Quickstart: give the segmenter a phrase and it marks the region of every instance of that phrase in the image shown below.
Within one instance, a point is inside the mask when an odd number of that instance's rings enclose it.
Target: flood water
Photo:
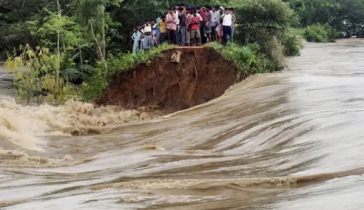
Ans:
[[[212,209],[246,209],[319,210],[364,209],[364,40],[342,40],[337,43],[323,44],[307,44],[301,56],[288,59],[289,69],[275,74],[255,75],[229,89],[222,97],[200,106],[157,119],[120,124],[141,118],[143,114],[128,111],[118,112],[112,108],[96,109],[90,105],[73,102],[61,107],[53,107],[46,105],[39,107],[23,107],[5,99],[0,102],[0,193],[0,209],[53,209]],[[75,132],[89,131],[88,135],[70,136]]]

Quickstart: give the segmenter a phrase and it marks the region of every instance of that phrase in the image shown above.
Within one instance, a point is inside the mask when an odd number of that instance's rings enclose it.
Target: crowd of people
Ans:
[[[166,15],[161,15],[155,20],[146,20],[145,23],[134,28],[132,38],[134,42],[133,49],[133,53],[138,53],[138,52],[166,42],[177,45],[184,46],[199,46],[209,42],[216,41],[226,45],[229,38],[233,42],[233,38],[235,21],[235,16],[232,8],[225,8],[221,6],[213,6],[197,7],[187,6],[180,4],[175,7],[170,9]]]

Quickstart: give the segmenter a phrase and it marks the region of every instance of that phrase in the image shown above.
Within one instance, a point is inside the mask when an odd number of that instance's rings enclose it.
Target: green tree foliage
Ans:
[[[290,27],[298,23],[298,17],[288,4],[280,0],[233,0],[233,4],[239,5],[235,12],[238,26],[236,28],[237,35],[234,39],[239,43],[245,45],[255,43],[259,45],[259,53],[264,54],[268,60],[269,59],[273,69],[277,70],[283,67],[282,60],[283,54],[288,55],[295,55],[299,54],[299,51],[302,46],[299,37],[297,36],[290,35]]]
[[[280,37],[284,35],[287,31],[289,27],[298,22],[297,17],[292,9],[290,9],[286,3],[280,0],[272,0],[268,1],[264,0],[235,0],[236,5],[240,1],[240,6],[236,12],[237,20],[237,24],[240,26],[236,28],[239,35],[239,41],[245,44],[256,42],[264,42],[273,37]]]
[[[49,14],[44,19],[41,24],[39,20],[32,21],[28,21],[29,27],[30,25],[31,35],[38,38],[42,44],[42,45],[51,49],[56,49],[56,53],[64,53],[68,50],[72,50],[73,48],[78,46],[82,44],[83,42],[82,36],[79,25],[75,23],[72,17],[67,16],[63,16],[60,12],[53,12],[46,10]]]
[[[4,34],[0,34],[0,51],[11,50],[20,44],[29,43],[27,50],[21,49],[14,52],[7,61],[19,72],[26,68],[32,75],[19,77],[18,82],[32,81],[31,87],[22,87],[19,82],[18,88],[28,90],[27,98],[41,89],[47,89],[56,98],[61,98],[69,82],[84,82],[82,86],[86,99],[93,99],[102,91],[116,74],[132,67],[141,62],[146,62],[156,56],[168,47],[164,46],[134,55],[126,52],[132,49],[132,42],[130,38],[133,27],[143,24],[146,19],[155,19],[161,14],[165,14],[169,8],[182,2],[178,0],[167,0],[163,1],[151,0],[35,0],[31,2],[22,0],[0,0],[0,24],[7,26]],[[298,37],[289,35],[289,27],[297,23],[298,18],[288,4],[280,0],[184,0],[185,5],[201,6],[218,4],[236,8],[235,12],[237,17],[236,40],[240,45],[230,45],[225,49],[215,47],[228,59],[232,59],[241,68],[240,77],[244,78],[247,74],[281,69],[283,54],[290,55],[298,54],[300,46]],[[29,62],[26,58],[31,51],[35,56]],[[46,67],[47,71],[38,70]],[[21,63],[16,64],[21,57]],[[37,78],[30,80],[26,78]]]
[[[75,18],[78,23],[84,27],[82,29],[87,38],[95,44],[97,54],[100,61],[105,61],[107,52],[106,50],[107,40],[107,31],[111,26],[116,25],[112,20],[109,13],[105,11],[107,7],[118,6],[122,0],[74,0],[71,5],[74,9]]]
[[[19,47],[22,52],[18,57],[15,50],[14,55],[9,55],[5,68],[13,72],[15,84],[18,89],[19,96],[27,100],[28,104],[31,98],[35,97],[39,97],[43,90],[49,91],[52,96],[56,99],[62,100],[64,96],[64,89],[67,85],[61,77],[60,77],[58,69],[60,69],[61,58],[56,54],[51,53],[48,48],[43,48],[37,47],[34,51],[28,44],[24,47]]]
[[[291,7],[298,13],[301,19],[302,27],[306,27],[313,24],[323,24],[327,23],[331,26],[336,30],[342,33],[341,35],[344,37],[350,37],[354,35],[360,36],[364,36],[364,1],[360,0],[290,0]]]
[[[27,21],[42,20],[48,14],[42,10],[46,8],[50,11],[57,11],[57,4],[56,0],[33,0],[29,1],[19,0],[0,0],[0,26],[1,30],[0,37],[0,59],[6,59],[6,51],[12,51],[16,48],[23,44],[29,43],[33,47],[40,45],[39,40],[31,35],[28,25]],[[65,13],[69,13],[69,9],[65,6],[72,0],[60,0],[60,5],[65,11]]]

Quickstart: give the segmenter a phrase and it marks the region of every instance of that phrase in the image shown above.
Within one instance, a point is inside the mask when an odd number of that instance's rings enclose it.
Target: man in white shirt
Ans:
[[[150,20],[146,20],[146,23],[145,21],[144,27],[142,31],[144,35],[143,45],[143,49],[147,49],[154,46],[152,35],[153,26],[152,25]]]
[[[232,18],[233,19],[230,9],[226,9],[225,15],[222,16],[223,22],[223,45],[225,45],[226,47],[227,41],[227,37],[229,36],[231,42],[231,27],[233,22]]]

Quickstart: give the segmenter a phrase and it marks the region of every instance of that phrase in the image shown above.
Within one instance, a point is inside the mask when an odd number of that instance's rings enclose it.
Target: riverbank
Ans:
[[[103,92],[92,91],[92,93],[97,93],[95,103],[100,106],[107,105],[115,105],[130,109],[136,109],[140,107],[152,108],[166,113],[171,113],[202,104],[219,97],[231,86],[235,83],[240,81],[253,74],[260,73],[267,73],[275,71],[282,70],[284,66],[284,61],[283,48],[278,45],[270,47],[274,50],[274,55],[271,59],[259,52],[259,45],[253,44],[242,46],[233,43],[223,46],[217,43],[210,43],[200,47],[195,47],[191,48],[185,47],[170,47],[163,51],[159,51],[156,47],[157,55],[152,51],[143,52],[143,56],[150,59],[139,59],[140,63],[135,63],[134,58],[139,56],[128,54],[119,56],[119,58],[113,58],[110,63],[113,74],[109,78],[109,84]],[[129,60],[133,62],[132,64],[124,64]],[[93,81],[101,81],[94,77]],[[115,63],[120,64],[115,66]]]
[[[131,109],[136,109],[140,107],[155,107],[161,110],[165,113],[171,113],[207,102],[220,96],[237,80],[238,69],[232,62],[225,59],[215,50],[200,47],[198,48],[176,48],[163,52],[160,56],[145,63],[140,63],[135,67],[124,72],[119,73],[111,83],[109,87],[101,94],[95,102],[99,105],[116,105]]]

